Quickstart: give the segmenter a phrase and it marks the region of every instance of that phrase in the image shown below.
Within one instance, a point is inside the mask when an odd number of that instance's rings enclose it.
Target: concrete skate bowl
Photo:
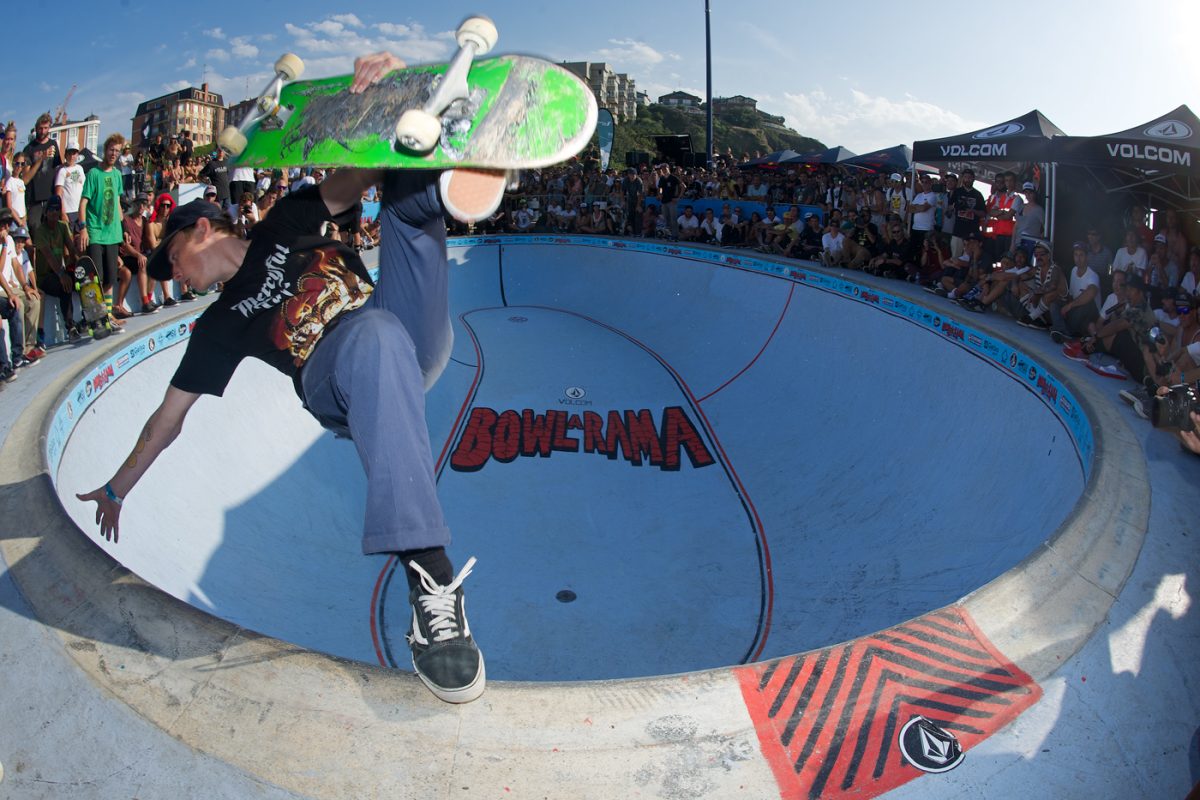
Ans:
[[[762,661],[850,640],[957,602],[1031,560],[1066,522],[1082,513],[1096,442],[1080,396],[1021,350],[968,320],[927,310],[916,300],[812,270],[710,250],[600,239],[462,239],[451,248],[455,345],[451,363],[426,400],[431,443],[457,564],[474,554],[479,562],[467,584],[471,625],[487,654],[489,678],[519,681],[584,681],[675,674]],[[392,559],[358,553],[365,481],[352,444],[320,429],[301,408],[286,379],[254,361],[243,364],[224,398],[198,401],[181,436],[133,491],[123,512],[120,543],[105,542],[75,492],[101,485],[132,444],[182,355],[190,323],[186,318],[122,349],[69,389],[48,432],[48,458],[62,504],[83,533],[129,570],[168,594],[242,628],[333,656],[406,669],[407,588]]]
[[[427,418],[456,561],[479,558],[467,585],[470,623],[488,659],[489,689],[479,701],[450,709],[406,671],[404,581],[389,558],[358,555],[364,479],[352,445],[319,429],[301,409],[286,378],[248,361],[222,398],[198,401],[180,437],[126,500],[119,543],[105,542],[74,492],[100,485],[126,455],[178,362],[195,314],[166,319],[151,335],[111,338],[90,366],[37,393],[9,432],[0,461],[0,517],[31,523],[7,529],[0,551],[28,607],[105,701],[115,698],[163,733],[264,783],[303,797],[823,797],[830,786],[866,799],[919,775],[894,748],[918,714],[952,727],[966,752],[1039,699],[1040,683],[1070,659],[1103,622],[1137,558],[1149,509],[1142,450],[1101,386],[1059,379],[1057,356],[1032,335],[898,287],[720,250],[584,237],[512,237],[451,243],[454,358],[427,400]]]

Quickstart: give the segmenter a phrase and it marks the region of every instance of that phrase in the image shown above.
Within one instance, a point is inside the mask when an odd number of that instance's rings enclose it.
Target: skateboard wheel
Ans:
[[[459,27],[456,33],[456,40],[459,47],[464,47],[468,42],[476,44],[476,55],[481,55],[491,50],[495,45],[498,38],[498,33],[494,23],[489,18],[481,16],[467,18]]]
[[[399,144],[405,148],[417,152],[429,152],[437,145],[442,129],[441,123],[438,117],[421,109],[408,109],[402,114],[395,127],[396,139]]]
[[[284,80],[293,81],[300,77],[304,71],[304,63],[301,58],[294,54],[290,53],[286,53],[277,60],[274,67],[276,72],[283,76]]]
[[[247,145],[247,139],[244,133],[236,127],[230,126],[223,129],[218,138],[218,145],[228,154],[232,157],[237,157],[244,151]]]

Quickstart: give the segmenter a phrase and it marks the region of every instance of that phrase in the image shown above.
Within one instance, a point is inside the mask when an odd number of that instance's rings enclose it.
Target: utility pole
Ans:
[[[706,167],[710,166],[713,162],[713,114],[712,81],[711,48],[711,0],[705,0],[706,57],[706,71],[707,89],[706,106],[707,110],[706,127],[706,145],[705,150],[707,162]]]

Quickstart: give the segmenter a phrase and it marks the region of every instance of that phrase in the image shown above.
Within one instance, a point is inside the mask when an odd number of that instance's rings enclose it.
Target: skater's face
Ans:
[[[213,260],[211,256],[212,247],[218,237],[206,219],[200,219],[193,227],[181,231],[173,237],[168,247],[168,258],[172,268],[172,275],[175,280],[186,281],[198,286],[206,286],[216,281],[206,276],[211,270]]]

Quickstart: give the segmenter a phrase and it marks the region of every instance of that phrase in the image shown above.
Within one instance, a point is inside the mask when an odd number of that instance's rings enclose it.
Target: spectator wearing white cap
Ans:
[[[57,170],[54,181],[54,194],[62,199],[62,210],[69,224],[74,225],[78,220],[78,214],[85,176],[83,168],[78,162],[80,151],[76,148],[70,148],[65,151],[65,161]]]
[[[18,264],[18,273],[21,277],[24,292],[23,301],[24,346],[25,356],[30,362],[36,361],[45,354],[38,339],[38,331],[42,310],[42,295],[37,288],[32,264],[29,257],[27,247],[31,238],[26,227],[16,227],[11,234],[16,246],[15,254]]]
[[[890,184],[885,191],[885,197],[886,213],[902,219],[906,218],[911,193],[906,185],[902,174],[897,172],[890,175]],[[882,224],[876,226],[882,229]]]

